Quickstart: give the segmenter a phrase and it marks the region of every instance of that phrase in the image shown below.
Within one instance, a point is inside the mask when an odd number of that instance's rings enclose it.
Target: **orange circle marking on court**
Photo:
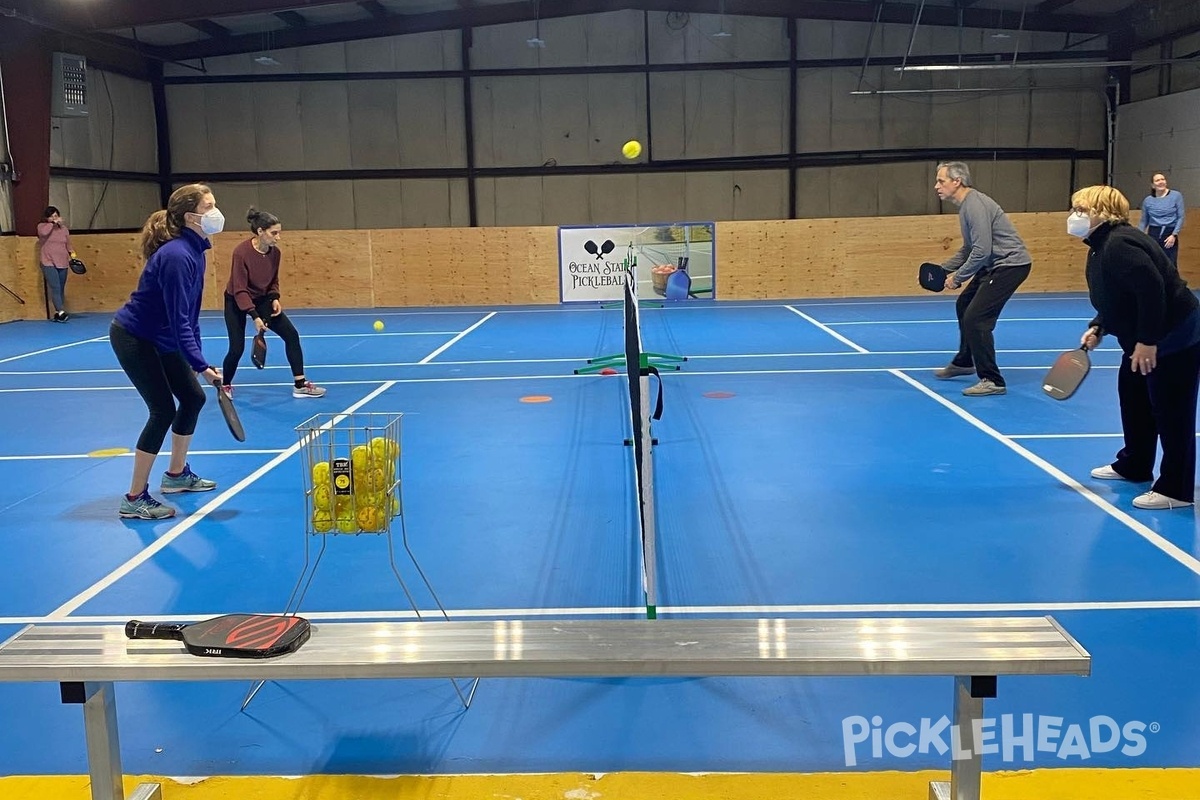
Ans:
[[[530,395],[528,396],[524,396],[520,398],[520,402],[532,404],[552,402],[552,397],[545,395]]]
[[[725,391],[712,391],[703,393],[703,397],[713,399],[727,399],[736,395],[734,393]]]

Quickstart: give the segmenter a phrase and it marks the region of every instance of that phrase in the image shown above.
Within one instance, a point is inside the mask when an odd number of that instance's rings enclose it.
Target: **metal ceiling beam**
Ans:
[[[186,22],[185,24],[207,35],[211,39],[222,40],[228,39],[231,35],[231,31],[227,28],[219,24],[207,19],[201,20],[194,20]]]
[[[1034,13],[1053,13],[1059,9],[1073,4],[1076,0],[1045,0],[1034,7]]]
[[[322,6],[351,4],[343,0],[210,0],[200,4],[171,3],[160,0],[110,0],[102,4],[83,4],[70,0],[2,0],[69,24],[79,30],[102,30],[261,13],[273,13]],[[873,4],[850,0],[565,0],[541,5],[540,18],[629,9],[671,12],[786,17],[870,22],[875,14]],[[443,28],[493,24],[493,18],[508,22],[532,19],[535,13],[534,4],[526,0],[492,6],[487,4],[469,9],[469,19],[464,19],[462,6],[453,11],[414,15],[386,13],[379,21],[428,17],[432,20],[453,17],[455,22]],[[965,1],[957,7],[941,6],[927,8],[921,17],[924,25],[956,26],[960,23],[969,27],[1012,28],[1018,25],[1019,14],[1006,14],[989,9],[972,8]],[[1087,33],[1103,33],[1114,23],[1112,18],[1037,12],[1026,14],[1025,29]],[[887,2],[881,22],[909,23],[914,16],[914,2]],[[370,11],[377,0],[360,0],[358,4]],[[430,31],[432,22],[419,23],[421,29]],[[327,27],[309,25],[308,30]]]
[[[174,22],[186,22],[259,13],[270,13],[323,6],[347,4],[347,0],[206,0],[202,3],[167,2],[161,0],[107,0],[102,3],[82,3],[77,0],[0,0],[5,5],[23,7],[25,11],[66,23],[79,30],[110,30]]]
[[[369,13],[373,19],[384,19],[392,15],[378,0],[363,0],[357,4]]]
[[[275,49],[405,34],[531,21],[534,17],[532,4],[525,0],[515,2],[412,15],[390,14],[385,18],[316,25],[274,32],[270,44]],[[725,13],[748,15],[873,22],[875,4],[839,1],[751,0],[725,0]],[[541,8],[541,19],[634,9],[668,11],[719,13],[719,0],[565,0]],[[1017,29],[1020,25],[1020,14],[998,15],[995,10],[965,9],[926,5],[921,18],[923,26],[982,27],[993,29]],[[264,47],[261,34],[244,34],[223,39],[173,45],[169,48],[171,59],[190,59],[259,51]],[[1106,20],[1068,15],[1043,15],[1032,13],[1025,16],[1024,29],[1087,33],[1107,33]],[[912,4],[887,2],[882,9],[880,22],[911,24],[916,6]]]
[[[275,12],[274,16],[284,22],[290,28],[304,28],[308,26],[308,20],[297,12],[288,10],[290,11]]]

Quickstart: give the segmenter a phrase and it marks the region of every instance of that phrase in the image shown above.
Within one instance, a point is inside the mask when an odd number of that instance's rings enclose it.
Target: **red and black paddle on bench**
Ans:
[[[266,658],[294,652],[310,638],[311,626],[307,619],[291,615],[231,614],[216,617],[197,623],[178,623],[130,621],[125,626],[126,636],[131,639],[181,640],[188,652],[198,656],[233,658]]]

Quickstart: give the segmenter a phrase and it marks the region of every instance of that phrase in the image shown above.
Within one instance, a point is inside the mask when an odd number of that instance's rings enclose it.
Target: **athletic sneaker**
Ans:
[[[164,473],[161,484],[161,491],[165,493],[192,492],[205,492],[214,490],[217,486],[214,481],[203,479],[190,470],[190,464],[185,464],[181,475],[173,476],[168,473]]]
[[[1141,509],[1151,509],[1149,510],[1184,508],[1192,506],[1192,502],[1175,499],[1154,491],[1150,491],[1134,498],[1132,502],[1134,507]]]
[[[176,515],[175,509],[158,501],[149,494],[148,488],[131,501],[128,496],[123,496],[119,509],[119,516],[123,518],[155,520],[170,518]]]
[[[976,371],[975,367],[964,367],[950,362],[947,366],[938,369],[934,371],[934,377],[940,380],[945,380],[963,376],[975,375]]]
[[[327,392],[324,388],[316,386],[310,381],[306,381],[302,387],[293,387],[293,397],[298,398],[316,398],[324,396]]]
[[[1092,478],[1102,480],[1129,480],[1119,473],[1110,465],[1104,465],[1091,470],[1090,474]]]
[[[53,317],[53,321],[58,322],[66,322],[69,318],[69,314],[65,311],[60,311],[55,313]]]
[[[233,396],[233,389],[232,385],[226,384],[222,384],[220,389],[228,398],[232,400]]]
[[[1002,395],[1006,394],[1006,387],[995,383],[989,379],[982,379],[975,384],[963,390],[962,394],[965,396],[979,396]]]

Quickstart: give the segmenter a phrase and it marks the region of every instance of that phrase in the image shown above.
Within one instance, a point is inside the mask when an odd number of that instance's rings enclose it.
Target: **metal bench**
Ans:
[[[1050,617],[1011,618],[524,620],[445,622],[324,622],[315,625],[311,640],[296,653],[268,660],[215,659],[189,656],[178,642],[127,640],[121,626],[32,625],[0,647],[0,682],[60,682],[63,702],[83,704],[92,800],[124,800],[113,683],[121,681],[273,680],[489,677],[945,676],[954,678],[952,723],[959,727],[962,751],[973,755],[951,761],[951,781],[930,784],[931,800],[979,800],[982,756],[975,752],[971,720],[982,718],[984,698],[995,696],[998,675],[1089,675],[1091,656]],[[153,800],[162,796],[158,784],[142,784],[128,800]]]

